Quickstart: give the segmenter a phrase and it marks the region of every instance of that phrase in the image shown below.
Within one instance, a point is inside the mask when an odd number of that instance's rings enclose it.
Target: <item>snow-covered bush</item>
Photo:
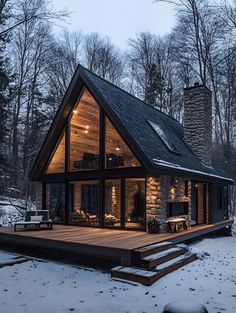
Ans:
[[[0,226],[12,226],[15,222],[20,221],[24,219],[25,212],[26,210],[35,209],[34,204],[23,201],[25,200],[20,199],[1,197],[0,200]]]

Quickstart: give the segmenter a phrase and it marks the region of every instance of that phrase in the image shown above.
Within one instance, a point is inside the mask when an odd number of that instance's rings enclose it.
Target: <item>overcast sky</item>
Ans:
[[[67,28],[74,31],[83,30],[84,33],[97,32],[109,37],[113,43],[122,48],[123,48],[129,38],[134,38],[135,34],[141,31],[149,31],[153,33],[162,35],[168,33],[174,25],[175,19],[175,12],[172,5],[163,3],[156,3],[152,0],[51,0],[56,10],[67,8],[71,12],[71,17],[68,21],[70,25],[66,25]]]

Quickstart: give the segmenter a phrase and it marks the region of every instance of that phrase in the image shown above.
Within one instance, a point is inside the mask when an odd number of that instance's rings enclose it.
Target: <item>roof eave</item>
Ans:
[[[170,175],[175,175],[184,176],[192,179],[209,181],[217,181],[219,182],[228,184],[233,185],[234,183],[233,179],[226,177],[218,175],[208,173],[194,170],[186,168],[170,166],[166,165],[153,165],[153,169],[150,173]]]

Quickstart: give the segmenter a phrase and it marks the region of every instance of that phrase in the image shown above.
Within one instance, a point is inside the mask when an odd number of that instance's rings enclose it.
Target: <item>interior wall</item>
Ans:
[[[76,171],[88,169],[97,169],[99,165],[99,141],[100,111],[99,106],[89,92],[85,89],[82,95],[74,109],[72,115],[70,122],[70,171]]]
[[[60,138],[56,148],[53,154],[52,158],[49,163],[48,167],[46,171],[47,174],[54,173],[61,173],[65,172],[65,134],[64,132],[61,138]]]

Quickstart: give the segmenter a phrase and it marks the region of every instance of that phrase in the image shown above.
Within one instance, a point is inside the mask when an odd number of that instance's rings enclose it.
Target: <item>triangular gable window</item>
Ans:
[[[53,154],[53,156],[49,164],[46,172],[47,174],[54,173],[61,173],[65,172],[65,134],[64,132],[62,136],[59,140],[56,148]]]
[[[93,170],[99,168],[99,138],[100,116],[100,109],[98,105],[87,89],[85,89],[81,97],[75,107],[70,121],[70,171]]]
[[[106,168],[128,167],[139,166],[141,166],[139,162],[116,130],[108,119],[107,117],[106,119],[106,125],[105,146],[105,154]]]

